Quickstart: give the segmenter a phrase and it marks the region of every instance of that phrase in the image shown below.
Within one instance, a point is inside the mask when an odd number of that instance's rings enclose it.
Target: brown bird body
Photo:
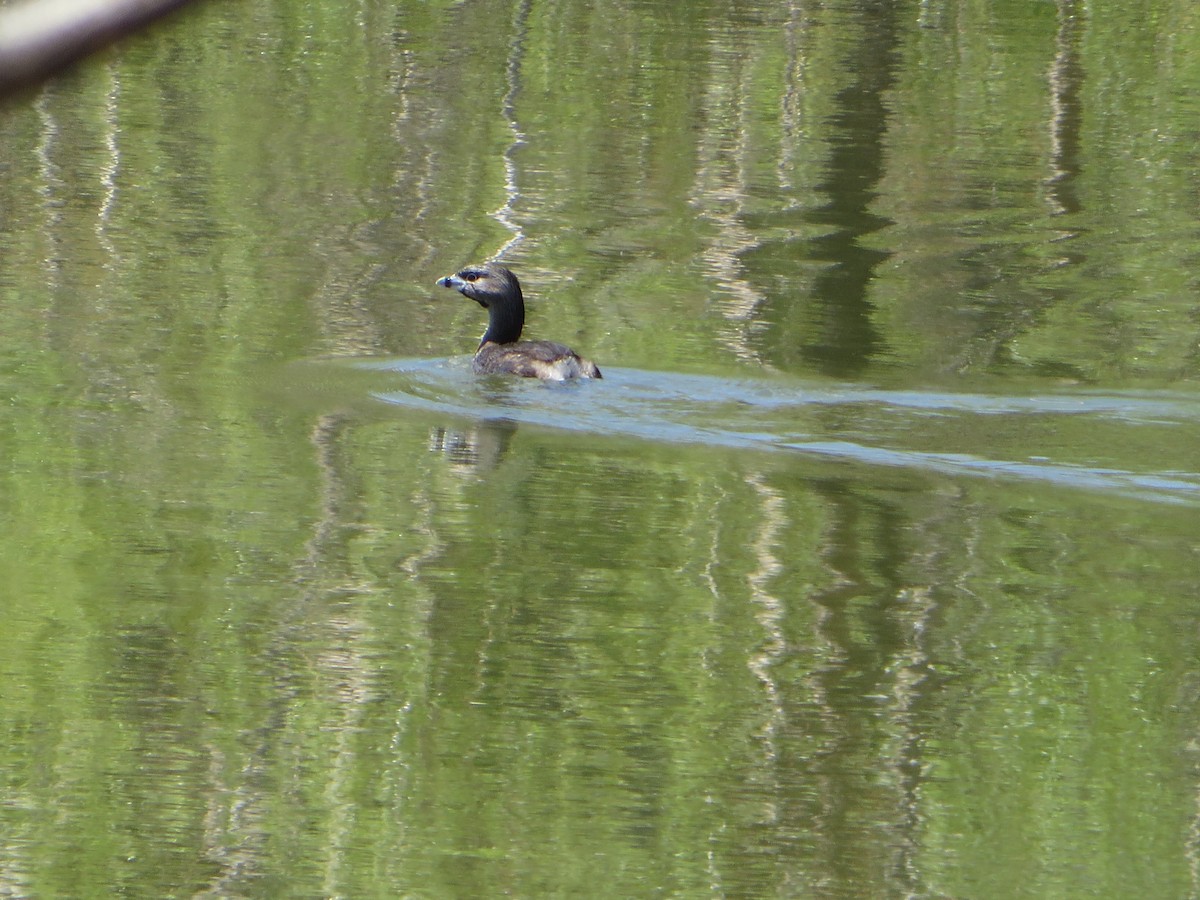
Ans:
[[[521,341],[520,337],[524,323],[524,303],[519,281],[511,271],[495,262],[476,266],[471,266],[437,280],[439,286],[455,289],[488,310],[489,322],[473,361],[473,370],[482,374],[509,374],[559,381],[571,378],[602,378],[601,372],[593,362],[582,358],[567,346],[552,341]]]

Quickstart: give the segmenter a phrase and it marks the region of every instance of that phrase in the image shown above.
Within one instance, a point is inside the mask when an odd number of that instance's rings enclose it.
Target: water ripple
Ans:
[[[877,466],[910,468],[966,476],[1037,481],[1081,489],[1119,492],[1164,502],[1200,502],[1200,477],[1193,465],[1200,435],[1200,398],[1183,392],[1107,392],[1075,391],[1027,396],[882,389],[781,378],[752,379],[666,373],[606,367],[604,381],[549,384],[524,379],[479,379],[471,373],[468,358],[362,361],[355,364],[398,380],[371,395],[389,404],[470,419],[500,419],[549,428],[656,441],[807,454]]]

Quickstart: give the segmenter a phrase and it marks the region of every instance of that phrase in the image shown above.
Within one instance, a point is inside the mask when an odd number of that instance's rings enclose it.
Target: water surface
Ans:
[[[1190,4],[1161,0],[1132,11],[1071,2],[973,7],[942,3],[366,3],[334,10],[284,0],[264,6],[204,4],[0,110],[0,372],[8,409],[0,435],[6,628],[0,629],[0,893],[17,896],[1191,896],[1197,888],[1196,663],[1200,482],[1195,189],[1200,39]],[[567,342],[601,364],[602,382],[558,385],[475,378],[468,367],[483,313],[432,282],[463,264],[498,256],[527,287],[530,335]]]

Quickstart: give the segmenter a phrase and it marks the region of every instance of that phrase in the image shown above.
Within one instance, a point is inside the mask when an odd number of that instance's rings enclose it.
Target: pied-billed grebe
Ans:
[[[473,361],[473,371],[483,374],[502,373],[559,381],[574,377],[601,378],[601,372],[595,364],[578,356],[573,350],[561,344],[548,341],[519,341],[524,322],[523,296],[517,277],[509,270],[495,262],[465,268],[436,282],[440,286],[455,289],[488,310],[489,322]]]

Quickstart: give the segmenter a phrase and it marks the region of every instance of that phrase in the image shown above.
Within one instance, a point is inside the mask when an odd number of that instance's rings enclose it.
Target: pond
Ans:
[[[0,376],[5,389],[0,724],[0,895],[17,896],[1178,897],[1200,895],[1200,317],[1197,173],[1200,169],[1200,19],[1185,0],[1155,0],[1134,10],[1075,2],[541,2],[534,0],[333,5],[280,0],[266,4],[200,4],[0,108]],[[435,279],[494,258],[522,277],[530,336],[566,342],[601,365],[603,380],[560,384],[474,375],[469,366],[486,314]]]

